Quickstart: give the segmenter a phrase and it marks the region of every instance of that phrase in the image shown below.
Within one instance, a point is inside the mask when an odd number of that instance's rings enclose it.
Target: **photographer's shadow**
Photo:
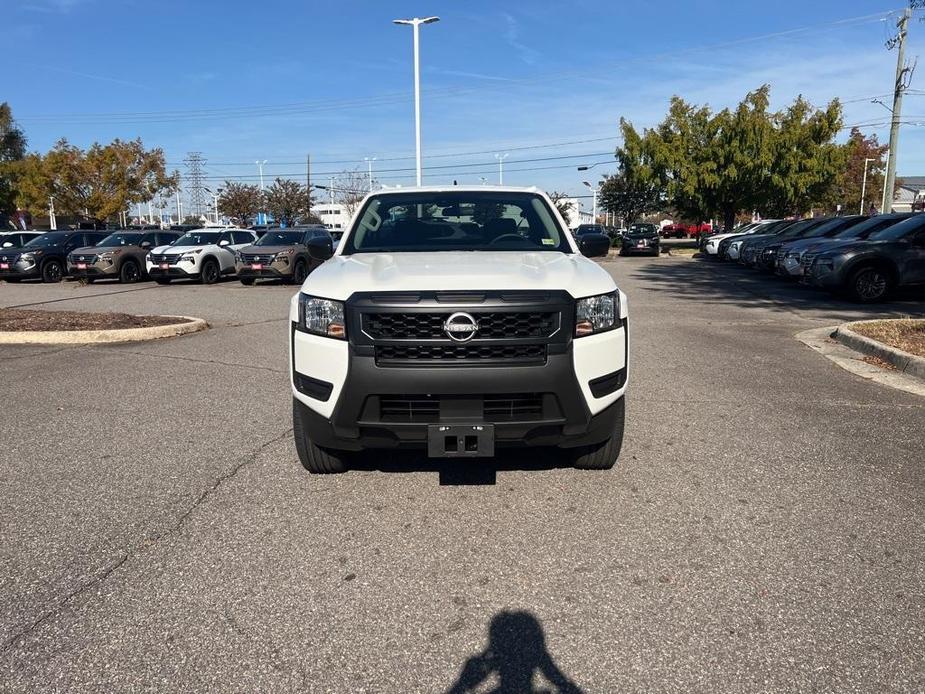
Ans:
[[[495,615],[489,627],[489,642],[485,651],[468,659],[454,684],[447,690],[447,694],[464,694],[483,687],[489,680],[495,679],[498,684],[489,691],[493,694],[545,694],[550,691],[562,694],[581,694],[582,690],[561,671],[547,650],[543,629],[536,617],[525,611],[510,612],[504,611]],[[535,689],[536,675],[554,688],[550,689],[542,685]]]

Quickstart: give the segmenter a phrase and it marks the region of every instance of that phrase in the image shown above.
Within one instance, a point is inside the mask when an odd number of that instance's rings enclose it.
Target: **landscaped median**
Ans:
[[[860,321],[842,325],[835,331],[835,339],[842,344],[856,351],[883,362],[898,371],[920,378],[925,379],[925,319],[893,319]]]
[[[183,316],[142,316],[120,313],[91,313],[68,311],[53,311],[10,309],[2,308],[0,312],[0,344],[80,344],[143,341],[171,337],[201,331],[209,325],[202,319]]]

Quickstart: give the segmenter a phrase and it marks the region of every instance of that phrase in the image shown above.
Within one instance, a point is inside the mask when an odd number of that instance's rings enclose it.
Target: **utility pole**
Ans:
[[[255,162],[258,168],[259,174],[259,181],[261,197],[261,207],[263,207],[263,198],[264,184],[263,167],[267,162],[267,160],[259,160]],[[267,224],[267,216],[265,211],[258,212],[258,224]]]
[[[368,165],[368,192],[372,192],[373,187],[372,168],[372,162],[376,160],[376,157],[366,157],[364,158]]]
[[[49,197],[49,215],[50,229],[53,231],[57,230],[56,216],[55,212],[54,203],[54,196]]]
[[[886,44],[889,49],[897,46],[897,62],[894,86],[894,92],[889,144],[889,157],[884,188],[884,202],[882,212],[886,214],[891,213],[895,194],[895,182],[896,164],[898,157],[898,143],[903,93],[908,87],[908,79],[914,70],[914,66],[905,66],[905,47],[909,20],[912,13],[911,8],[906,8],[897,24],[898,34]]]
[[[863,177],[862,182],[862,188],[859,214],[862,215],[864,214],[865,201],[866,195],[866,183],[868,167],[868,163],[876,159],[870,158],[865,158],[864,165]]]

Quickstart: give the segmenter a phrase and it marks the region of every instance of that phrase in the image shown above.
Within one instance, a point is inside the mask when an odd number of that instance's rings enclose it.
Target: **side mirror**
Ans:
[[[3,248],[8,248],[13,247],[13,243],[9,241],[5,242],[2,245]]]
[[[152,244],[148,241],[143,241],[140,245],[141,248],[150,248]]]
[[[607,255],[609,251],[611,243],[609,238],[605,234],[590,233],[579,236],[577,241],[580,252],[587,257],[602,257]]]
[[[316,260],[323,262],[331,258],[334,251],[332,242],[330,238],[322,237],[316,237],[311,239],[307,242],[307,246],[310,257]]]
[[[230,245],[230,241],[227,239],[224,239],[220,240],[218,245],[221,247],[225,247]]]

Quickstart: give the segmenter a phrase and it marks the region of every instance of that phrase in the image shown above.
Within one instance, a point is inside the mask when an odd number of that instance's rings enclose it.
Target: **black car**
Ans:
[[[641,253],[654,256],[658,256],[660,251],[660,237],[658,225],[646,223],[634,223],[629,227],[622,240],[620,255],[625,256],[634,253]]]
[[[94,231],[74,230],[76,231],[47,232],[31,240],[20,249],[0,251],[0,278],[10,282],[17,282],[24,279],[40,279],[47,283],[58,283],[64,278],[66,270],[66,260],[69,253],[79,248],[96,245],[109,234],[104,231]]]
[[[830,238],[839,232],[845,230],[866,220],[867,216],[857,215],[835,217],[813,226],[799,235],[794,239],[777,241],[764,244],[760,255],[756,258],[756,263],[759,268],[770,272],[781,268],[787,250],[794,244],[813,239],[819,239]]]
[[[577,237],[582,235],[591,233],[598,234],[606,234],[605,228],[599,224],[579,224],[574,231],[574,236]]]
[[[845,244],[818,254],[805,253],[802,261],[810,263],[805,275],[809,284],[834,291],[847,293],[851,298],[864,303],[883,301],[897,287],[925,286],[925,214],[919,214],[871,235],[868,239]]]
[[[330,234],[322,225],[268,230],[253,244],[238,250],[235,258],[236,272],[242,284],[251,286],[257,278],[278,279],[288,283],[301,285],[307,275],[321,263],[310,254],[309,246],[318,244],[325,245],[332,253],[334,244]]]

